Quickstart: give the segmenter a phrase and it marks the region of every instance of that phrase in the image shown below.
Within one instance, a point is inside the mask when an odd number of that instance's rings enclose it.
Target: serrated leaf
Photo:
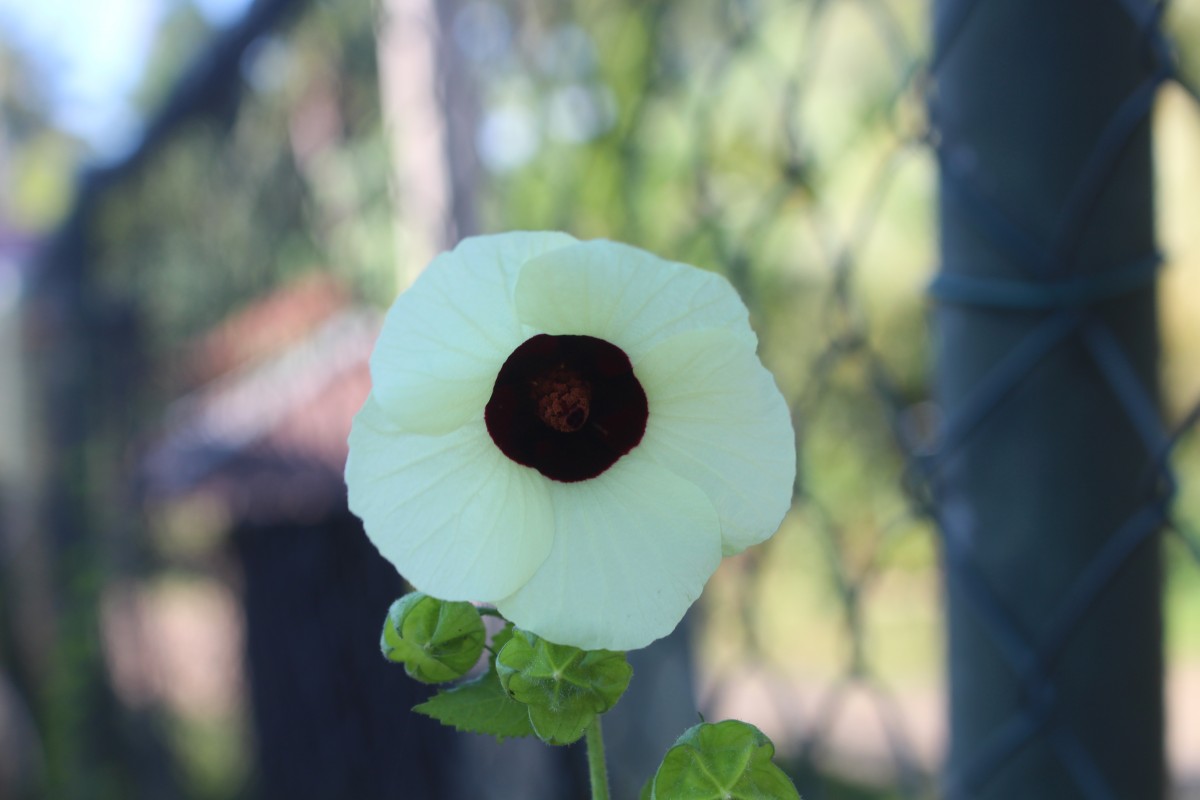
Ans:
[[[526,706],[514,700],[505,693],[494,670],[490,669],[476,679],[442,691],[412,709],[461,731],[494,736],[499,742],[505,739],[534,735]]]
[[[391,661],[404,664],[408,676],[425,683],[443,683],[462,677],[476,664],[483,649],[486,632],[478,612],[470,603],[443,601],[415,591],[392,603],[382,631],[380,645],[384,656]]]
[[[627,688],[632,672],[624,653],[604,650],[590,651],[551,643],[526,631],[516,629],[511,639],[498,653],[496,667],[503,688],[513,698],[529,707],[529,716],[535,735],[549,744],[568,744],[582,737],[587,726],[597,714],[604,713],[614,705]]]
[[[771,761],[775,749],[769,738],[752,725],[736,720],[727,720],[719,723],[701,723],[688,729],[668,752],[653,779],[651,800],[800,800],[800,796],[787,775]]]
[[[504,626],[493,635],[491,641],[491,647],[492,655],[488,657],[493,664],[496,656],[501,650],[511,639],[514,631],[514,627],[512,623],[506,621]]]

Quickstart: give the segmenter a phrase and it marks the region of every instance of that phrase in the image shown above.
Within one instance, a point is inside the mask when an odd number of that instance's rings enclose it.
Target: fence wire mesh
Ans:
[[[1050,238],[1025,227],[964,169],[958,144],[928,111],[955,46],[999,0],[929,6],[900,0],[571,0],[563,2],[444,2],[422,24],[441,71],[433,81],[446,160],[444,232],[553,228],[621,240],[728,275],[750,307],[762,354],[794,408],[800,463],[795,509],[771,543],[724,565],[707,590],[694,630],[699,683],[706,714],[748,717],[774,737],[807,797],[977,797],[1031,742],[1047,738],[1079,798],[1116,798],[1103,765],[1056,716],[1052,690],[1075,679],[1057,660],[1132,557],[1165,530],[1168,666],[1173,775],[1179,796],[1200,782],[1200,736],[1180,704],[1200,702],[1200,442],[1194,432],[1200,413],[1200,328],[1195,322],[1200,242],[1192,222],[1200,211],[1200,99],[1195,82],[1197,6],[1111,0],[1140,36],[1147,72],[1095,139]],[[250,86],[240,110],[212,129],[180,128],[147,169],[114,176],[106,199],[66,233],[89,241],[92,297],[85,337],[115,330],[111,310],[133,308],[146,366],[130,420],[130,392],[111,375],[92,374],[109,399],[80,435],[119,463],[127,442],[161,426],[166,403],[183,381],[171,371],[183,345],[237,307],[318,263],[377,304],[390,294],[394,259],[419,261],[429,175],[401,166],[390,188],[399,205],[395,250],[385,180],[388,138],[379,130],[367,16],[315,3],[294,31],[260,39],[227,80]],[[1047,613],[1049,635],[1030,636],[977,567],[977,554],[939,504],[941,472],[1065,341],[1081,345],[1143,443],[1146,475],[1137,512],[1118,522]],[[946,742],[942,564],[1022,687],[995,736],[938,776]],[[1082,232],[1131,134],[1150,119],[1155,126],[1164,271],[1155,252],[1097,278],[1070,272]],[[1035,316],[1035,331],[981,375],[965,405],[948,415],[932,389],[928,285],[935,303]],[[100,583],[164,572],[221,573],[173,531],[201,526],[193,505],[185,514],[125,526],[124,535],[98,537],[105,573],[84,598],[98,604]],[[1162,273],[1164,384],[1161,404],[1094,304],[1148,284]],[[937,273],[938,177],[988,248],[1026,272],[1026,281],[1000,284]],[[124,493],[92,490],[82,530],[122,519]],[[173,182],[200,187],[189,195],[172,194]],[[111,364],[128,354],[100,349]],[[233,791],[216,777],[210,791]]]
[[[1196,420],[1177,387],[1168,387],[1174,433],[1160,423],[1156,386],[1147,384],[1093,305],[1153,281],[1161,256],[1150,252],[1097,277],[1073,277],[1081,237],[1132,136],[1158,109],[1162,127],[1197,98],[1165,31],[1166,4],[1115,3],[1138,33],[1147,73],[1099,131],[1050,236],[1021,227],[961,162],[963,145],[924,113],[949,56],[987,3],[944,3],[933,10],[888,3],[727,3],[597,8],[580,4],[563,20],[512,8],[527,61],[488,66],[484,85],[498,98],[490,111],[512,125],[524,115],[544,122],[539,132],[553,142],[560,101],[582,104],[575,117],[611,125],[590,144],[537,155],[518,167],[503,163],[494,225],[562,226],[630,240],[721,270],[734,280],[758,317],[767,356],[795,402],[802,465],[795,528],[747,562],[708,606],[716,618],[725,599],[744,612],[729,624],[743,635],[742,647],[779,673],[768,683],[786,740],[807,758],[837,753],[839,728],[874,728],[882,763],[902,796],[977,796],[1033,739],[1048,737],[1080,797],[1116,797],[1098,763],[1044,699],[1074,676],[1057,670],[1058,657],[1138,549],[1169,523],[1173,632],[1188,626],[1185,571],[1198,549],[1183,512],[1170,513],[1179,485],[1169,464]],[[974,563],[976,555],[938,505],[939,473],[1056,349],[1077,336],[1142,439],[1146,466],[1141,503],[1063,590],[1047,633],[1030,636]],[[1008,719],[978,751],[967,754],[934,789],[935,751],[918,717],[936,711],[904,705],[921,691],[906,681],[888,637],[903,629],[903,650],[937,652],[938,625],[918,616],[894,584],[930,555],[921,545],[935,539],[953,580],[965,582],[968,604],[1024,685]],[[921,326],[924,268],[935,261],[931,239],[935,168],[949,194],[990,248],[1024,272],[1028,281],[1001,283],[940,272],[931,287],[934,302],[1045,317],[1033,334],[982,376],[963,407],[946,417],[927,383],[928,341]],[[821,581],[839,621],[834,648],[803,617],[796,582]],[[588,81],[624,87],[603,53],[641,47],[636,98],[604,98]],[[504,204],[512,187],[565,174],[578,176],[540,212],[537,203]],[[825,659],[813,649],[836,652],[816,690],[788,667]],[[640,16],[639,43],[592,39],[580,31],[617,31]],[[587,207],[604,199],[612,174],[626,175],[613,212],[600,218]],[[815,537],[825,565],[819,576],[798,566],[812,556],[787,536]],[[713,695],[745,688],[744,661],[713,682]],[[522,80],[537,84],[532,99],[510,89]],[[925,39],[926,12],[932,20],[938,49]],[[788,695],[801,712],[788,718]]]

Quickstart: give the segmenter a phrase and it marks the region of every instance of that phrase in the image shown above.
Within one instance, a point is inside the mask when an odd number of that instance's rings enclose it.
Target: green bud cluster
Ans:
[[[553,644],[533,634],[518,629],[497,656],[496,667],[501,684],[510,697],[528,706],[530,721],[535,734],[549,744],[568,744],[580,739],[594,717],[611,709],[625,691],[632,676],[632,670],[624,653],[604,650],[586,651],[573,647]]]
[[[442,683],[462,678],[478,662],[486,641],[486,631],[477,609],[469,603],[443,601],[415,591],[394,602],[390,608],[383,628],[380,645],[384,656],[390,661],[404,664],[407,675],[423,683]]]
[[[391,605],[381,634],[381,648],[388,661],[403,663],[409,676],[426,683],[443,683],[463,678],[477,665],[486,646],[489,653],[485,669],[474,678],[442,690],[413,709],[459,730],[495,736],[498,740],[533,735],[552,745],[566,745],[581,740],[597,716],[611,710],[627,688],[633,673],[624,653],[604,650],[588,651],[553,643],[506,623],[488,638],[479,610],[470,603],[444,601],[414,591]],[[788,776],[772,762],[775,747],[760,730],[744,722],[729,720],[718,723],[701,723],[687,730],[667,752],[657,771],[641,791],[640,800],[801,800]]]

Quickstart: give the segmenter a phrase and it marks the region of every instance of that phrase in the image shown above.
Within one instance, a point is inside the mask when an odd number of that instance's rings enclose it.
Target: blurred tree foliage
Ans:
[[[60,218],[69,200],[72,188],[70,171],[63,167],[77,156],[81,149],[78,143],[48,124],[44,98],[38,92],[36,79],[19,53],[0,39],[0,185],[6,189],[0,199],[0,219],[9,226],[28,231],[44,230]]]
[[[710,624],[753,641],[776,642],[754,656],[787,676],[841,682],[869,676],[928,684],[940,658],[934,538],[905,493],[906,463],[896,440],[920,450],[937,420],[928,398],[924,289],[933,259],[934,163],[923,141],[927,4],[868,0],[834,3],[817,0],[440,0],[447,56],[468,65],[477,90],[473,144],[483,168],[469,194],[484,230],[551,228],[623,240],[728,275],[750,306],[764,357],[798,412],[802,445],[799,507],[775,541],[724,568],[706,594]],[[165,403],[181,390],[181,348],[238,308],[295,277],[318,269],[338,275],[359,298],[384,308],[395,294],[396,225],[388,136],[381,121],[375,4],[311,0],[295,26],[260,40],[240,66],[240,105],[217,121],[191,125],[107,195],[91,228],[96,301],[131,309],[143,345],[141,379],[126,388],[137,436],[160,426]],[[2,211],[34,228],[62,212],[68,191],[61,165],[79,146],[46,128],[35,94],[5,62],[0,71],[12,195]],[[175,3],[138,96],[142,108],[153,109],[174,89],[184,61],[202,50],[211,33],[188,3]],[[123,521],[129,536],[89,568],[93,585],[130,572],[179,569],[153,553],[141,520]],[[190,730],[173,739],[177,757],[213,760],[205,774],[218,776],[234,757],[215,742],[241,741],[237,732]],[[63,714],[49,722],[48,748],[87,734],[87,724]],[[217,778],[183,787],[184,796],[229,797],[241,789]],[[1193,6],[1172,6],[1179,41],[1200,24]],[[98,448],[114,464],[128,458],[127,439]],[[740,668],[729,654],[711,650],[713,670]],[[1194,518],[1200,501],[1192,481],[1183,498]],[[1191,69],[1196,48],[1186,48],[1184,66]]]
[[[320,270],[335,273],[361,293],[380,293],[390,286],[393,226],[388,201],[386,150],[380,124],[371,6],[315,3],[288,35],[270,35],[256,43],[242,65],[244,101],[237,113],[220,123],[194,125],[178,136],[137,175],[115,187],[96,222],[97,272],[113,293],[132,293],[145,314],[156,361],[241,306],[302,273]],[[196,19],[188,6],[180,6],[158,46],[158,60],[177,56],[180,41],[193,39]]]
[[[928,437],[928,348],[922,289],[933,260],[933,162],[925,146],[921,58],[927,47],[922,8],[908,4],[773,2],[581,2],[552,6],[524,3],[467,4],[454,22],[467,58],[474,62],[483,100],[478,146],[489,177],[480,188],[481,215],[489,228],[562,228],[578,235],[615,237],[728,275],[748,302],[766,361],[795,405],[801,430],[801,500],[793,528],[747,558],[746,573],[730,570],[715,585],[708,607],[751,641],[821,641],[805,658],[829,676],[868,668],[871,652],[882,657],[876,667],[927,674],[937,658],[932,536],[904,493],[906,465],[896,437]],[[882,570],[912,571],[919,586],[902,605],[913,613],[891,621],[865,612],[888,603],[871,595]],[[795,650],[784,643],[761,655],[781,667],[795,662]]]
[[[222,719],[220,731],[155,707],[121,708],[110,686],[112,664],[101,643],[102,605],[111,610],[120,585],[219,566],[220,554],[179,564],[164,561],[131,498],[138,468],[134,445],[162,427],[165,403],[183,391],[186,344],[237,309],[301,273],[322,270],[340,275],[360,294],[390,286],[391,226],[374,57],[373,8],[313,2],[296,25],[259,39],[240,65],[239,85],[226,95],[243,101],[176,132],[165,147],[102,188],[103,195],[81,233],[64,227],[56,275],[30,310],[30,364],[52,404],[40,412],[50,431],[50,517],[37,541],[49,551],[49,565],[34,591],[54,597],[31,623],[40,628],[38,652],[9,652],[7,628],[34,612],[27,594],[5,593],[1,653],[23,696],[37,735],[20,757],[33,775],[30,796],[85,797],[222,797],[243,790],[246,736],[236,719]],[[52,186],[64,182],[82,148],[49,127],[36,90],[17,84],[17,71],[5,74],[5,146],[21,170]],[[190,4],[174,3],[139,99],[149,115],[177,92],[184,69],[214,38]],[[12,205],[28,228],[46,228],[67,207],[65,185],[46,202],[41,185],[18,181]],[[83,298],[61,280],[80,271],[87,275]],[[40,160],[50,146],[64,151]]]

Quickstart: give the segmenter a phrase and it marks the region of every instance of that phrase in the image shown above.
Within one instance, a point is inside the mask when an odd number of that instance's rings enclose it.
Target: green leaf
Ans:
[[[591,651],[551,643],[526,631],[515,629],[512,637],[497,654],[496,667],[503,688],[514,699],[528,706],[530,720],[535,734],[548,744],[568,744],[581,738],[594,716],[610,710],[627,688],[632,672],[624,653],[603,650]]]
[[[381,636],[381,650],[388,660],[404,664],[408,676],[425,683],[442,683],[462,677],[477,663],[486,639],[486,632],[478,611],[470,603],[443,601],[415,591],[399,599],[390,607]]]
[[[499,630],[492,636],[490,648],[493,654],[489,656],[489,660],[493,665],[497,655],[502,649],[513,637],[514,627],[512,623],[506,621],[504,627]]]
[[[772,762],[774,747],[769,738],[752,725],[736,720],[729,720],[718,723],[701,723],[688,729],[668,752],[653,779],[651,800],[800,800],[799,794],[786,774]]]
[[[501,686],[498,676],[492,668],[486,673],[475,679],[449,689],[443,690],[426,701],[414,707],[414,711],[433,718],[460,731],[477,733],[495,736],[499,741],[509,738],[533,735],[527,707],[508,696]]]

